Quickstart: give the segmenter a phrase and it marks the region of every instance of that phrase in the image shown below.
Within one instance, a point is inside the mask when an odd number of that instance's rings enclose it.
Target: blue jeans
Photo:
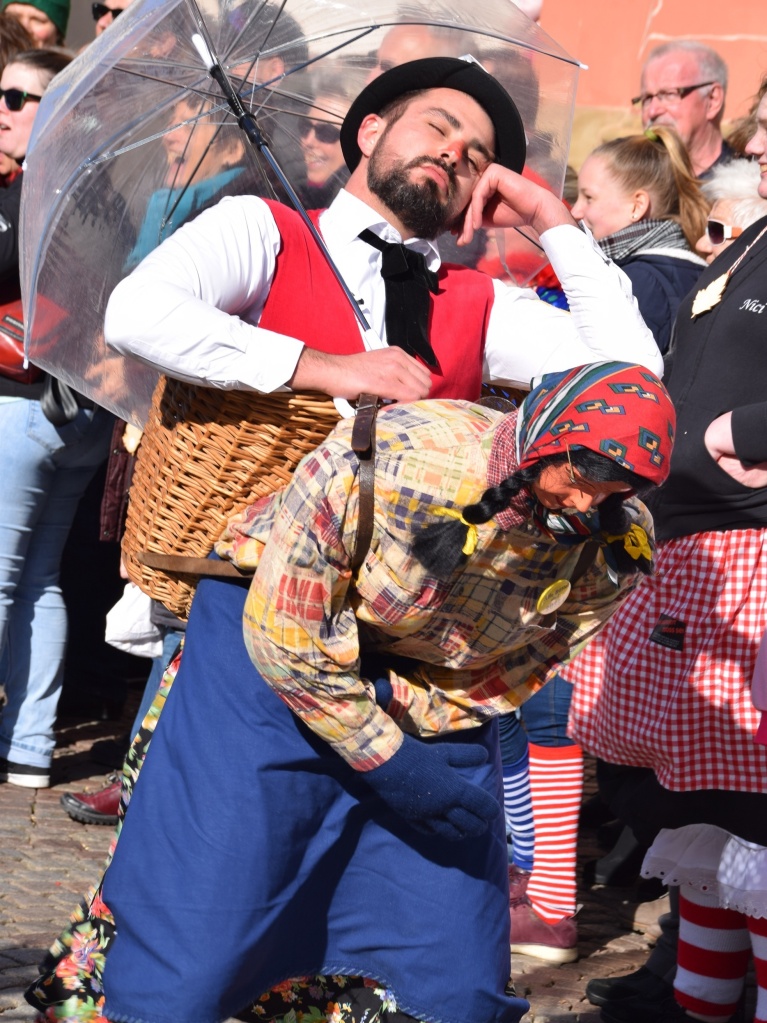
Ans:
[[[160,626],[163,640],[162,654],[152,659],[152,667],[143,692],[142,699],[131,729],[131,739],[137,734],[159,688],[163,675],[184,635],[184,631]]]
[[[573,685],[556,674],[552,679],[522,705],[517,714],[502,715],[499,720],[501,752],[503,764],[514,764],[522,758],[527,750],[529,741],[541,746],[560,747],[576,745],[567,735],[567,725]]]
[[[38,401],[22,399],[0,402],[0,574],[0,680],[5,688],[6,704],[0,712],[0,755],[18,763],[45,768],[49,766],[54,746],[54,725],[62,680],[67,628],[66,610],[59,585],[61,555],[79,502],[94,473],[107,456],[114,417],[103,409],[79,411],[73,422],[55,428],[44,416]]]

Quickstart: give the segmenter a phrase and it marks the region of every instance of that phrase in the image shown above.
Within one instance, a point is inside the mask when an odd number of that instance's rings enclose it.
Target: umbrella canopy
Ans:
[[[151,250],[183,223],[225,195],[248,193],[288,200],[277,173],[244,135],[206,65],[200,35],[218,57],[247,111],[253,112],[273,154],[306,207],[325,207],[346,178],[337,130],[353,97],[372,75],[417,56],[472,54],[506,86],[521,112],[528,139],[528,170],[560,195],[564,177],[579,65],[509,0],[458,0],[442,5],[399,4],[398,0],[199,0],[137,0],[51,84],[39,108],[27,156],[22,198],[21,272],[29,357],[36,363],[126,419],[143,423],[158,375],[151,368],[108,352],[103,339],[103,313],[112,288]],[[483,247],[464,252],[445,239],[443,258],[474,262],[486,255]],[[527,257],[514,274],[522,280],[542,264]],[[498,273],[515,272],[514,262],[500,260]]]

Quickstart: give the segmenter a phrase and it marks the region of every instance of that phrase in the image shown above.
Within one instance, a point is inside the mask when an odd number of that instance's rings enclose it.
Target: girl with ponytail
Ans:
[[[615,139],[598,146],[585,161],[578,177],[578,199],[572,211],[592,232],[603,251],[621,267],[630,279],[641,312],[663,353],[668,347],[674,317],[682,298],[695,284],[704,264],[693,250],[705,229],[709,206],[698,185],[685,147],[675,130],[666,126],[654,126],[642,134]]]

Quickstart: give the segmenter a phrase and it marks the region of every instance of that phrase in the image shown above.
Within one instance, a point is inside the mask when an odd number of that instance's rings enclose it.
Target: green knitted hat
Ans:
[[[34,7],[49,17],[64,38],[66,33],[70,11],[70,0],[33,0],[2,0],[0,11],[5,9],[10,3],[24,3]]]

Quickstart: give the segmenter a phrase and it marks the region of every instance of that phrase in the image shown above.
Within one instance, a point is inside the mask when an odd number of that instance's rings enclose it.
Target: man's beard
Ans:
[[[454,197],[456,185],[454,169],[430,157],[419,157],[406,163],[400,161],[387,168],[381,167],[384,146],[379,144],[370,158],[367,175],[367,183],[371,192],[376,195],[407,229],[419,237],[431,240],[450,227],[454,219],[451,201]],[[435,165],[444,170],[448,178],[448,196],[443,199],[437,182],[430,178],[418,183],[410,180],[409,173],[412,169],[429,163]]]

